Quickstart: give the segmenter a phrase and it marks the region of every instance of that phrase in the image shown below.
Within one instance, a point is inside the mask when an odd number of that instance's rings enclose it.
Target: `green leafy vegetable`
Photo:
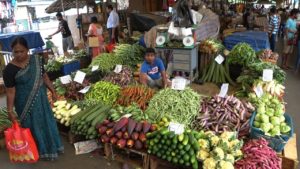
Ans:
[[[229,55],[228,59],[230,64],[237,64],[241,65],[246,66],[256,61],[256,54],[254,50],[249,44],[245,43],[238,43],[238,44],[234,46]]]

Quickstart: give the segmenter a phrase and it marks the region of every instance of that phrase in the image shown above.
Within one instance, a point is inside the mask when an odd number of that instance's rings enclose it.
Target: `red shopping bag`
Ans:
[[[111,42],[107,45],[106,44],[106,48],[105,46],[107,52],[110,53],[112,53],[115,48],[116,42],[115,44],[115,40],[111,40],[113,41]]]
[[[6,146],[9,152],[9,155],[11,162],[15,162],[32,163],[37,162],[39,158],[39,156],[36,144],[32,136],[30,129],[26,128],[20,128],[18,122],[14,122],[11,128],[9,128],[4,132],[5,136]]]

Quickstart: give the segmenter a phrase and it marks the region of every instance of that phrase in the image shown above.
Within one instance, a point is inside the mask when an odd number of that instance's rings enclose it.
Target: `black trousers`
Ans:
[[[119,36],[118,27],[115,29],[115,36],[113,40],[112,35],[112,28],[110,28],[108,29],[109,33],[109,36],[110,42],[113,42],[114,39],[116,43],[119,43],[118,36]]]

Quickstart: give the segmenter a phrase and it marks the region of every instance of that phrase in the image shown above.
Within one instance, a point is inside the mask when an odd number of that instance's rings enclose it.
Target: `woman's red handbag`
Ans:
[[[115,48],[116,44],[115,40],[112,40],[107,46],[106,44],[106,48],[105,46],[107,52],[110,53],[112,53]]]
[[[35,142],[32,136],[31,132],[29,128],[21,128],[18,123],[19,122],[14,122],[11,128],[9,128],[4,132],[5,136],[6,146],[9,152],[9,155],[11,162],[15,162],[32,163],[37,162],[39,158],[38,150]]]

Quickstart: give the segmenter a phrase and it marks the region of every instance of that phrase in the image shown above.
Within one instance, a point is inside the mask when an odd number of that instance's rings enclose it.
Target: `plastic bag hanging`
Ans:
[[[190,27],[194,24],[193,22],[192,13],[190,8],[190,4],[189,4],[191,0],[178,0],[176,4],[175,4],[173,16],[172,21],[174,22],[174,26],[177,27]]]
[[[16,122],[14,122],[11,128],[9,128],[4,132],[5,136],[6,147],[7,147],[9,153],[9,157],[11,161],[12,162],[35,163],[39,158],[39,156],[36,144],[29,129],[27,128],[20,128],[19,124]]]

